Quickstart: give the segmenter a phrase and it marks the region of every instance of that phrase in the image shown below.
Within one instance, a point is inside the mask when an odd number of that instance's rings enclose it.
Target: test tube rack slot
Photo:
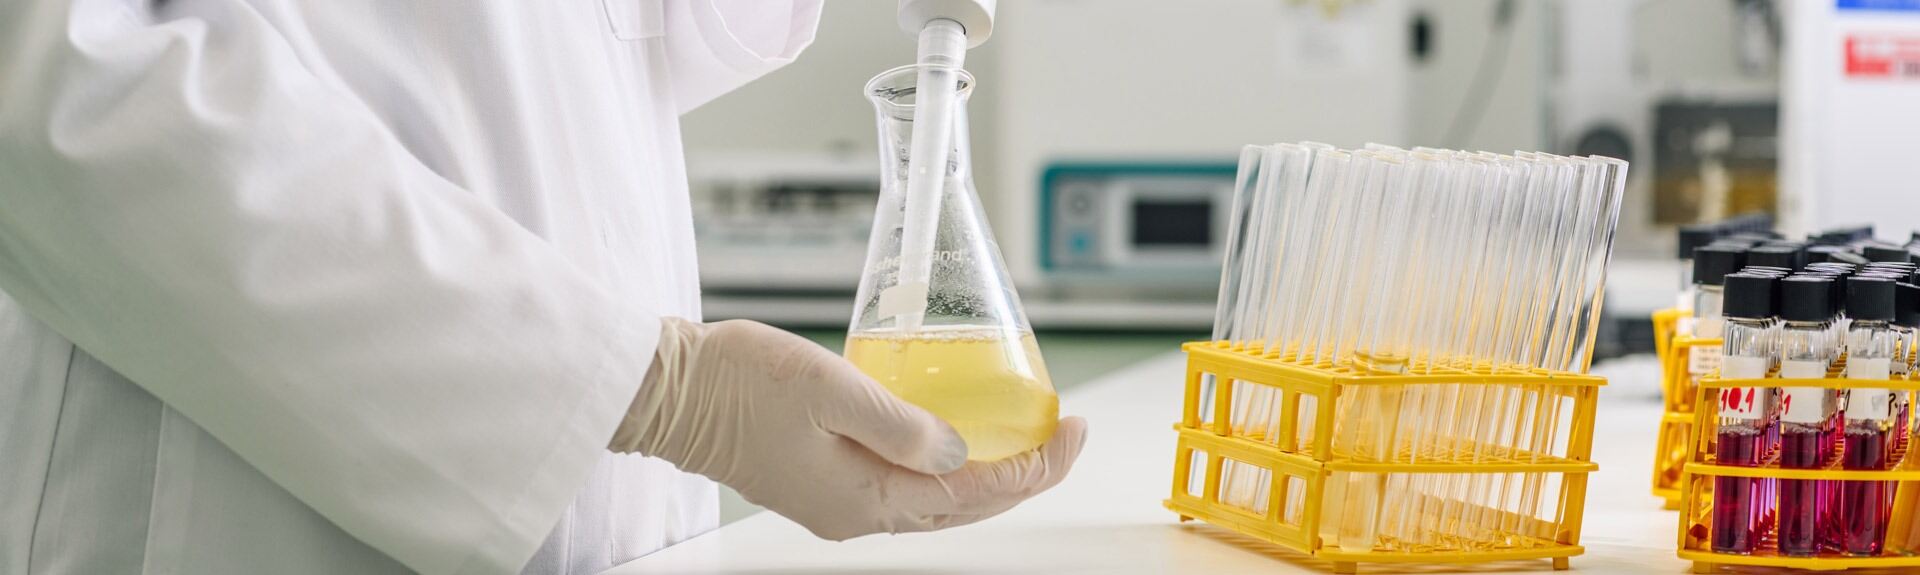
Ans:
[[[1911,541],[1920,524],[1916,512],[1920,505],[1920,455],[1915,455],[1909,442],[1890,436],[1896,444],[1885,470],[1843,470],[1839,464],[1845,445],[1835,443],[1833,454],[1823,467],[1810,469],[1780,468],[1777,451],[1765,454],[1759,466],[1719,465],[1715,459],[1717,433],[1695,433],[1688,436],[1689,453],[1680,482],[1682,496],[1678,535],[1678,557],[1692,561],[1694,573],[1713,573],[1719,565],[1763,566],[1815,570],[1836,570],[1866,568],[1920,568],[1920,549],[1902,549],[1895,541]],[[1895,489],[1881,555],[1861,556],[1825,551],[1813,556],[1788,556],[1779,554],[1774,545],[1777,524],[1770,524],[1759,535],[1753,554],[1715,553],[1710,545],[1714,483],[1716,477],[1743,477],[1776,480],[1817,480],[1886,481]],[[1719,390],[1729,388],[1814,387],[1832,389],[1887,389],[1912,398],[1920,389],[1920,380],[1897,377],[1885,381],[1841,378],[1845,358],[1841,358],[1824,379],[1796,379],[1772,377],[1761,379],[1720,379],[1717,372],[1704,377],[1692,390],[1692,406],[1716,405]],[[1692,430],[1711,430],[1717,428],[1717,410],[1693,409],[1687,416],[1693,419]],[[1675,343],[1688,341],[1682,336]]]
[[[1535,369],[1435,367],[1414,363],[1400,374],[1377,374],[1352,365],[1301,362],[1280,353],[1223,341],[1198,341],[1183,345],[1188,359],[1181,421],[1173,425],[1178,435],[1172,493],[1164,505],[1185,520],[1197,519],[1331,563],[1335,573],[1354,573],[1359,563],[1467,563],[1548,558],[1555,569],[1568,569],[1570,557],[1583,553],[1579,538],[1588,475],[1598,468],[1590,459],[1597,393],[1606,379],[1591,375]],[[1334,439],[1342,396],[1368,393],[1391,394],[1422,385],[1458,386],[1454,390],[1496,390],[1537,406],[1547,397],[1569,415],[1531,431],[1559,435],[1544,445],[1559,446],[1544,454],[1447,434],[1429,436],[1417,446],[1375,451],[1375,456],[1358,455]],[[1324,537],[1332,510],[1325,504],[1330,490],[1340,493],[1339,478],[1375,477],[1382,494],[1383,516],[1401,508],[1402,533],[1418,534],[1416,540],[1364,549],[1336,545]],[[1245,429],[1233,424],[1230,412],[1239,386],[1270,387],[1280,399],[1276,420],[1264,429]],[[1262,470],[1258,503],[1250,507],[1227,502],[1222,493],[1226,467]],[[1496,500],[1453,487],[1475,476],[1515,478]],[[1498,529],[1501,543],[1447,536],[1465,529]],[[1394,484],[1424,479],[1430,488],[1392,491]],[[1510,510],[1514,500],[1535,502],[1518,506],[1534,512]]]
[[[1682,471],[1691,452],[1689,442],[1692,427],[1695,395],[1689,369],[1693,349],[1700,346],[1719,346],[1720,338],[1695,338],[1677,334],[1679,323],[1691,316],[1686,310],[1669,308],[1655,312],[1652,317],[1656,354],[1659,360],[1664,412],[1659,424],[1652,480],[1652,493],[1662,499],[1667,510],[1679,510],[1682,497],[1681,481]]]

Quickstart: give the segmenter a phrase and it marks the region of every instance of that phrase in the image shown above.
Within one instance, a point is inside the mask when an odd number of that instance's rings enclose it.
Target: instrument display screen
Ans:
[[[1132,244],[1142,246],[1209,246],[1212,242],[1214,208],[1212,203],[1203,199],[1193,200],[1141,199],[1132,203]]]

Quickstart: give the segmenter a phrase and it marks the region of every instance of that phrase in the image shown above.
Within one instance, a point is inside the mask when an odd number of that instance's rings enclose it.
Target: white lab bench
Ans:
[[[1090,420],[1089,442],[1069,478],[1055,488],[1002,515],[974,525],[934,533],[870,536],[843,542],[823,541],[775,513],[761,513],[610,570],[608,574],[697,573],[822,574],[1117,573],[1328,573],[1330,565],[1201,523],[1182,523],[1160,503],[1171,490],[1175,432],[1184,368],[1184,356],[1171,352],[1068,390],[1061,410]],[[1677,515],[1660,509],[1660,501],[1648,492],[1659,404],[1651,399],[1603,390],[1594,455],[1601,468],[1591,479],[1582,538],[1587,552],[1570,560],[1575,573],[1685,573],[1690,565],[1674,556]],[[1611,379],[1656,377],[1652,360],[1629,360],[1595,369]],[[1472,572],[1552,573],[1548,560],[1537,560],[1469,567]],[[1361,573],[1414,572],[1431,574],[1436,566],[1360,565]]]

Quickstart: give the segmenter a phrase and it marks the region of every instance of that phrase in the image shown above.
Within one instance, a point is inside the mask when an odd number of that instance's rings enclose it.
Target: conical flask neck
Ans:
[[[926,198],[933,217],[921,219],[909,218],[909,173],[914,131],[913,85],[922,66],[909,66],[883,73],[868,84],[868,95],[875,106],[883,174],[865,268],[858,294],[852,331],[859,332],[928,328],[989,328],[1008,336],[1030,331],[977,196],[970,172],[970,147],[964,106],[955,105],[945,176]],[[933,222],[931,236],[914,239],[919,250],[908,250],[908,221]],[[971,86],[971,78],[960,71],[962,103]],[[909,270],[910,262],[922,266]]]
[[[911,161],[916,114],[915,97],[918,72],[925,68],[945,69],[951,71],[959,85],[952,115],[952,125],[946,173],[949,178],[970,178],[970,146],[968,130],[969,123],[965,105],[973,87],[973,77],[963,70],[929,65],[912,65],[889,70],[870,81],[867,88],[869,99],[875,107],[879,132],[883,175],[888,186],[903,185],[908,177],[908,166]]]

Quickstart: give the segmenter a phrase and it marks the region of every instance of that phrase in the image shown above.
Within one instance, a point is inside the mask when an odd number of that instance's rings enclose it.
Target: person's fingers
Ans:
[[[995,515],[1057,484],[1066,477],[1084,445],[1087,427],[1084,418],[1069,417],[1061,420],[1049,441],[1037,449],[993,462],[972,462],[956,472],[896,486],[903,498],[911,498],[919,510],[930,515],[978,515],[977,520]]]
[[[965,442],[949,424],[923,409],[898,398],[848,364],[844,366],[821,366],[823,403],[817,408],[818,422],[827,431],[852,439],[892,463],[923,474],[936,475],[953,472],[966,464],[968,451]],[[832,361],[846,362],[833,356]]]

